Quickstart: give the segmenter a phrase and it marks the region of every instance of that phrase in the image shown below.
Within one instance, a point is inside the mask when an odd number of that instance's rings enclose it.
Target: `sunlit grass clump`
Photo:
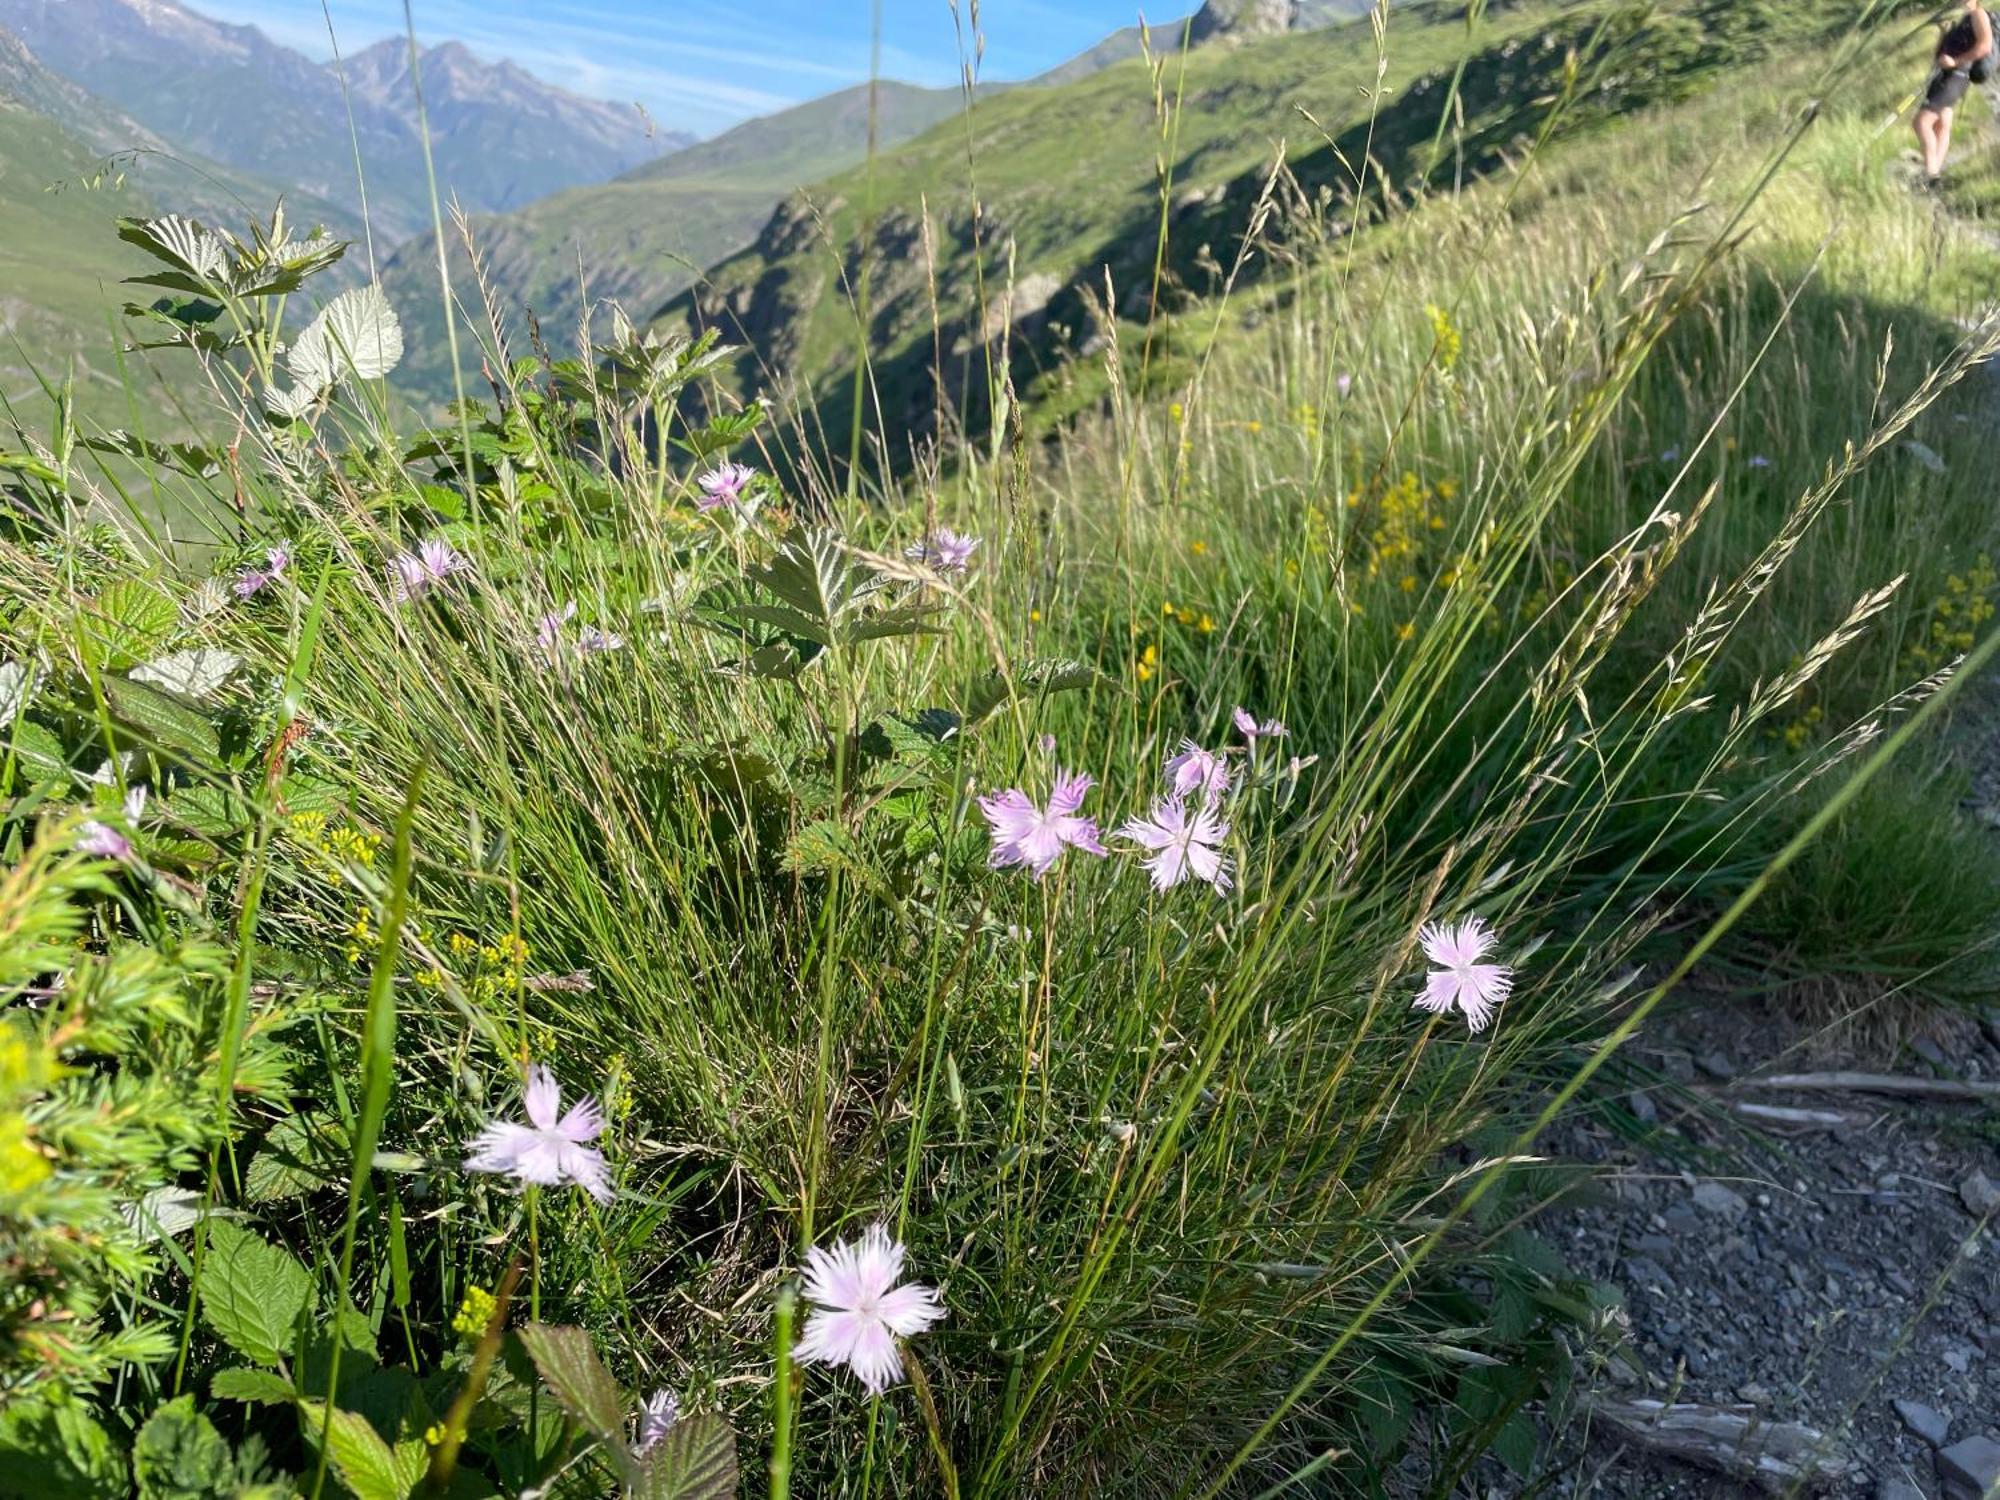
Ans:
[[[59,424],[7,453],[4,834],[17,869],[0,888],[0,1232],[12,1271],[0,1309],[1,1453],[59,1492],[119,1494],[171,1460],[215,1493],[728,1495],[738,1484],[800,1494],[1235,1494],[1380,1470],[1414,1444],[1443,1483],[1485,1448],[1532,1462],[1530,1403],[1561,1402],[1574,1350],[1616,1338],[1614,1298],[1573,1282],[1521,1222],[1548,1184],[1526,1159],[1537,1122],[1578,1093],[1827,789],[1933,697],[1986,627],[1977,484],[1924,479],[1941,520],[1908,523],[1902,442],[1941,423],[1991,340],[1920,323],[1918,366],[1876,360],[1887,311],[1864,284],[1820,281],[1781,221],[1760,254],[1741,238],[1761,181],[1748,165],[1730,205],[1667,218],[1636,194],[1540,215],[1484,189],[1389,220],[1355,254],[1318,259],[1240,326],[1214,318],[1213,358],[1170,390],[1122,386],[1039,451],[969,440],[947,473],[894,486],[817,485],[764,412],[713,390],[725,350],[615,324],[585,358],[485,352],[493,396],[413,430],[388,398],[401,329],[367,287],[302,320],[293,302],[334,251],[271,225],[237,240],[182,219],[125,226],[159,264],[152,322],[208,435],[175,447]]]

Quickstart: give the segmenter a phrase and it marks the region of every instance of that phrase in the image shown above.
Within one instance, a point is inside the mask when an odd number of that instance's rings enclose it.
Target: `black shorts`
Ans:
[[[1947,71],[1940,69],[1934,71],[1924,98],[1924,107],[1940,111],[1955,107],[1964,97],[1970,86],[1969,72],[1963,69]]]

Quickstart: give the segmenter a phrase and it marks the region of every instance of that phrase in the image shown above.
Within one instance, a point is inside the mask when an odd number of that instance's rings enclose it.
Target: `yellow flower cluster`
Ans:
[[[346,868],[373,869],[383,836],[344,823],[330,828],[325,812],[295,812],[288,818],[287,831],[304,852],[304,863],[307,870],[323,880],[336,880]]]
[[[1428,304],[1425,309],[1433,330],[1435,359],[1440,369],[1448,372],[1454,368],[1462,350],[1462,338],[1447,310],[1435,304]]]
[[[348,940],[345,950],[345,957],[350,964],[361,964],[369,958],[373,951],[375,936],[371,915],[367,907],[357,908],[355,918],[346,931]]]
[[[1818,704],[1813,704],[1783,730],[1782,735],[1786,747],[1793,751],[1801,750],[1812,737],[1824,718],[1823,708]]]
[[[1913,671],[1931,673],[1972,649],[1984,625],[1996,614],[1993,593],[2000,578],[1988,557],[1982,554],[1964,575],[1955,573],[1947,577],[1945,591],[1932,602],[1928,630],[1906,649],[1906,663]]]
[[[468,1341],[476,1341],[483,1335],[493,1316],[497,1303],[492,1294],[475,1284],[468,1287],[451,1324],[452,1330]]]
[[[447,936],[443,945],[467,993],[476,1000],[492,1000],[514,993],[529,961],[530,947],[515,933],[505,933],[487,943],[456,930]],[[442,989],[446,972],[438,966],[429,966],[417,973],[414,982],[426,989]],[[417,936],[428,946],[431,934],[421,930]]]
[[[1184,627],[1196,630],[1199,634],[1212,634],[1217,626],[1211,613],[1164,601],[1162,609],[1163,618],[1171,620]]]

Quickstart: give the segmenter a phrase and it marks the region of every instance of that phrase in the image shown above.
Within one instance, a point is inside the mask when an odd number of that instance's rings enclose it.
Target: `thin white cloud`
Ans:
[[[868,8],[856,0],[778,0],[753,10],[737,0],[581,0],[417,0],[415,11],[419,42],[460,41],[483,57],[510,59],[550,82],[583,94],[640,103],[664,126],[707,133],[867,78],[872,63]],[[1038,73],[1137,17],[1135,0],[1089,0],[1072,6],[1045,0],[985,0],[982,25],[988,47],[980,75],[990,80]],[[889,0],[879,63],[882,75],[934,87],[951,86],[960,76],[961,56],[948,0]],[[323,59],[331,53],[320,0],[190,0],[194,8],[227,20],[255,24],[282,43]],[[402,0],[328,0],[341,51],[348,54],[405,28]]]

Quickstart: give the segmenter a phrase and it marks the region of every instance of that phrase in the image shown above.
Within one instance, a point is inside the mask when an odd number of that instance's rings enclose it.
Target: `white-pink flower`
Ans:
[[[1424,991],[1415,1006],[1436,1014],[1456,1009],[1462,1011],[1472,1032],[1482,1031],[1491,1021],[1495,1008],[1509,997],[1513,984],[1513,970],[1508,966],[1480,961],[1498,944],[1496,934],[1480,917],[1473,916],[1458,924],[1425,924],[1419,936],[1428,961],[1438,966],[1428,974]]]
[[[420,599],[471,565],[443,536],[424,539],[415,551],[396,555],[390,561],[391,599],[399,603]]]
[[[799,1363],[825,1362],[846,1365],[871,1395],[879,1395],[902,1378],[903,1366],[897,1340],[921,1334],[947,1314],[935,1290],[920,1284],[899,1285],[906,1251],[880,1223],[870,1227],[858,1241],[837,1243],[830,1251],[815,1247],[808,1251],[804,1295],[815,1308],[793,1353]]]
[[[129,861],[133,855],[132,845],[124,834],[107,824],[97,820],[88,820],[79,825],[75,846],[78,852],[93,858]]]
[[[905,556],[939,570],[962,573],[967,571],[972,554],[981,543],[978,537],[961,534],[949,528],[939,527],[930,537],[907,548]]]
[[[1067,846],[1104,858],[1096,820],[1078,815],[1084,797],[1094,782],[1088,774],[1072,774],[1058,767],[1046,809],[1037,806],[1022,789],[1012,788],[978,799],[981,812],[989,823],[992,842],[990,862],[995,869],[1025,864],[1038,879],[1056,864]]]
[[[1244,708],[1239,706],[1234,709],[1232,719],[1234,725],[1245,740],[1253,745],[1260,739],[1276,739],[1285,737],[1288,732],[1286,726],[1275,718],[1259,721]]]
[[[464,1165],[469,1171],[510,1175],[521,1183],[548,1186],[574,1183],[602,1203],[611,1197],[602,1152],[588,1144],[601,1134],[606,1122],[595,1099],[585,1097],[562,1114],[559,1085],[547,1067],[530,1066],[522,1099],[529,1123],[492,1122],[480,1132]]]
[[[728,506],[739,505],[745,492],[755,477],[755,471],[747,466],[731,462],[723,462],[698,477],[697,482],[700,491],[695,500],[697,509],[705,512]]]
[[[562,641],[564,626],[574,618],[577,612],[577,606],[574,601],[569,601],[561,609],[544,613],[537,624],[536,643],[539,650],[551,659],[558,654]]]
[[[266,550],[266,565],[262,568],[247,569],[239,574],[233,586],[238,597],[247,599],[256,595],[266,587],[282,578],[291,562],[289,542],[282,542]]]
[[[1178,799],[1198,790],[1205,799],[1220,797],[1228,792],[1232,774],[1223,755],[1199,747],[1191,740],[1184,739],[1178,752],[1166,762],[1165,773],[1173,796]]]
[[[643,1402],[638,1413],[636,1451],[643,1456],[654,1448],[679,1421],[680,1407],[677,1395],[671,1388],[661,1388]]]
[[[1219,848],[1229,838],[1229,827],[1211,805],[1205,804],[1191,815],[1181,797],[1170,797],[1159,802],[1148,817],[1130,819],[1116,831],[1119,837],[1130,839],[1151,852],[1143,860],[1156,890],[1165,891],[1192,877],[1211,883],[1217,893],[1226,893],[1232,885],[1231,860]]]

